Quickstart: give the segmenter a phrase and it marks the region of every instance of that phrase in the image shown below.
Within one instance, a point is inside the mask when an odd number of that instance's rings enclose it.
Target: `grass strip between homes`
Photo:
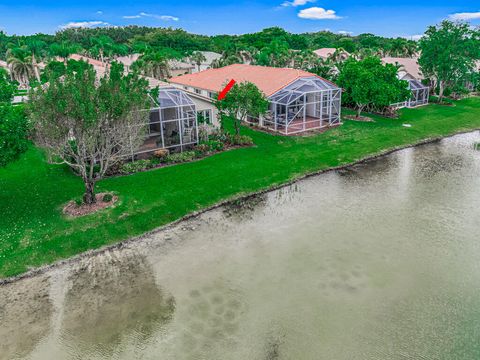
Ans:
[[[420,108],[402,110],[400,119],[386,119],[373,115],[374,122],[345,121],[344,125],[321,134],[302,137],[284,137],[242,128],[242,133],[253,137],[256,146],[224,152],[198,161],[125,176],[106,179],[97,184],[97,192],[115,192],[120,197],[116,206],[98,213],[75,219],[69,219],[62,215],[61,209],[68,201],[81,195],[83,191],[82,181],[66,167],[46,164],[42,152],[33,147],[18,161],[0,170],[0,202],[1,206],[0,229],[0,278],[12,276],[93,249],[97,249],[152,230],[189,214],[209,207],[222,201],[275,187],[312,173],[353,163],[363,159],[398,148],[416,144],[427,140],[480,129],[480,98],[473,97],[456,102],[456,107],[433,105]]]

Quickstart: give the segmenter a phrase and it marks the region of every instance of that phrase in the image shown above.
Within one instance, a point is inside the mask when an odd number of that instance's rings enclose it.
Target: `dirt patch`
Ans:
[[[364,122],[375,122],[372,118],[364,116],[357,117],[353,115],[347,115],[343,118],[353,121]]]
[[[91,205],[83,204],[79,205],[73,200],[68,203],[63,209],[63,213],[68,216],[73,217],[78,217],[87,215],[93,213],[111,206],[118,200],[118,197],[112,194],[108,193],[100,193],[96,195],[96,203]],[[104,195],[111,195],[109,201],[104,201]]]

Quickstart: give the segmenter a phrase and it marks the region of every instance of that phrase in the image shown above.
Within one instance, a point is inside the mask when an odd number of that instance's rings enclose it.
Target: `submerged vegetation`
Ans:
[[[364,122],[346,121],[344,125],[324,133],[303,137],[287,137],[268,134],[244,127],[241,133],[252,138],[256,146],[219,153],[201,160],[134,174],[130,176],[106,178],[98,183],[97,188],[102,192],[118,194],[119,200],[116,206],[82,218],[68,219],[62,215],[62,207],[83,191],[82,180],[76,176],[65,166],[47,164],[41,151],[32,147],[17,161],[0,170],[0,201],[2,205],[2,216],[0,220],[0,276],[5,277],[21,273],[35,267],[138,235],[178,219],[190,213],[212,206],[220,201],[264,190],[296,179],[306,174],[352,163],[398,147],[408,146],[425,140],[480,128],[480,98],[472,97],[455,102],[455,107],[432,105],[416,109],[403,109],[398,120],[372,116],[376,122]],[[233,124],[227,121],[226,128],[233,133]],[[403,127],[405,123],[412,124],[409,128]]]

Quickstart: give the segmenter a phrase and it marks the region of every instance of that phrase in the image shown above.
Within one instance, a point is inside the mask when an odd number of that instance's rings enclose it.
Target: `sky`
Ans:
[[[79,27],[141,25],[149,26],[182,28],[190,32],[209,35],[220,34],[238,34],[255,32],[267,27],[279,26],[293,33],[312,32],[323,30],[355,35],[363,33],[372,33],[383,36],[417,38],[423,33],[428,25],[433,25],[447,18],[468,20],[474,25],[480,25],[480,2],[476,0],[438,0],[434,1],[414,0],[389,1],[385,0],[263,0],[129,0],[109,0],[105,1],[83,0],[74,1],[70,0],[0,0],[0,29],[9,34],[25,35],[42,32],[52,34],[66,27]]]

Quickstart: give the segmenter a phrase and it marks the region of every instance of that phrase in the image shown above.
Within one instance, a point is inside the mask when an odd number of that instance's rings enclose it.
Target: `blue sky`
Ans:
[[[53,33],[62,27],[69,26],[141,25],[181,27],[191,32],[203,34],[237,34],[258,31],[265,27],[280,26],[295,33],[328,29],[335,32],[345,32],[356,34],[368,32],[386,36],[413,36],[422,34],[427,26],[438,22],[453,15],[457,18],[467,19],[475,25],[480,25],[480,3],[476,0],[441,0],[433,1],[405,0],[395,2],[374,0],[268,0],[264,1],[246,0],[138,0],[134,1],[112,0],[103,1],[83,0],[76,1],[58,0],[26,0],[20,1],[8,0],[0,0],[0,28],[10,34],[30,34],[38,32]]]

